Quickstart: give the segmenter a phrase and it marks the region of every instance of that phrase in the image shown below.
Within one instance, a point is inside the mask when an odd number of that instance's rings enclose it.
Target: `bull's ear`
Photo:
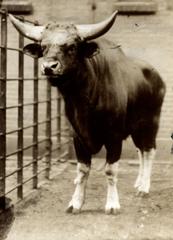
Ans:
[[[34,58],[39,58],[43,56],[42,52],[41,45],[40,45],[36,43],[31,43],[33,44],[29,44],[24,47],[23,50],[24,53]]]
[[[79,52],[81,52],[83,57],[90,58],[99,53],[99,47],[96,42],[86,42],[84,43],[83,43],[81,47],[81,51]]]

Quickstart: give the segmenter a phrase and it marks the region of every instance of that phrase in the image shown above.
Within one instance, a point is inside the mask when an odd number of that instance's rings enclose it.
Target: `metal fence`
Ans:
[[[49,82],[44,78],[39,76],[39,60],[34,58],[32,62],[33,66],[29,79],[25,77],[25,56],[22,51],[25,39],[19,34],[16,40],[18,43],[18,47],[11,47],[7,45],[8,29],[9,25],[8,20],[8,13],[4,10],[0,9],[0,26],[1,30],[0,49],[0,205],[3,209],[6,205],[6,197],[8,197],[14,201],[21,199],[31,190],[28,189],[36,189],[42,180],[46,178],[49,179],[51,173],[58,170],[60,163],[66,160],[68,153],[68,145],[69,139],[68,132],[68,125],[65,120],[63,112],[63,102],[57,90],[52,96],[52,90]],[[13,59],[14,64],[18,60],[18,69],[17,77],[11,78],[8,77],[8,71],[7,67],[11,52],[17,52],[17,57]],[[7,104],[12,83],[16,84],[17,90],[11,93],[16,95],[17,100],[17,104]],[[28,102],[25,102],[26,95],[24,90],[25,82],[29,82],[32,87],[32,101]],[[13,113],[14,123],[9,131],[8,129],[7,124],[11,112],[12,115],[12,110],[16,110],[14,115]],[[45,92],[45,99],[40,99],[40,84],[44,83],[46,85]],[[25,118],[27,114],[32,115],[30,122],[25,124]],[[27,111],[28,106],[31,110],[33,111]],[[41,110],[41,120],[39,115]],[[27,139],[25,134],[27,130]]]

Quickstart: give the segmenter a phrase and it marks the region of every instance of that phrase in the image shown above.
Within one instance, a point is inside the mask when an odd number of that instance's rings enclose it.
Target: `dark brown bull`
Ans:
[[[26,37],[39,42],[25,46],[24,51],[32,56],[43,57],[42,68],[42,73],[45,74],[51,83],[58,88],[64,97],[66,114],[74,129],[74,144],[78,160],[76,184],[76,188],[68,207],[68,212],[79,212],[84,202],[86,184],[91,164],[91,157],[100,150],[103,145],[107,149],[105,174],[107,175],[108,185],[107,200],[105,208],[107,214],[119,211],[120,207],[116,183],[117,181],[117,162],[120,157],[122,146],[122,142],[130,134],[138,150],[140,161],[139,173],[136,181],[135,186],[140,194],[144,194],[149,193],[152,162],[155,154],[156,142],[156,135],[158,130],[161,107],[165,92],[165,86],[157,71],[151,66],[145,62],[127,57],[122,51],[119,46],[114,43],[102,39],[94,40],[108,31],[113,24],[117,14],[115,11],[108,19],[100,23],[88,25],[61,25],[57,23],[51,23],[45,26],[33,26],[19,21],[10,14],[10,18],[15,27]]]

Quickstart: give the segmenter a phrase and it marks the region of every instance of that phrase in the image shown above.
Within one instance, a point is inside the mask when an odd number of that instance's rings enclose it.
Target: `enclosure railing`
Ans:
[[[66,123],[63,111],[63,102],[57,90],[52,96],[52,90],[49,82],[42,77],[39,77],[39,62],[37,58],[33,59],[33,70],[30,74],[31,77],[27,78],[25,76],[25,56],[23,53],[24,40],[23,36],[19,34],[18,40],[18,47],[12,47],[7,45],[8,29],[8,13],[4,10],[0,8],[0,25],[1,29],[0,56],[0,208],[6,208],[6,196],[13,200],[23,199],[24,195],[29,193],[29,189],[36,189],[43,178],[49,178],[52,171],[57,169],[58,170],[60,162],[65,161],[68,155],[68,147],[69,137],[68,124]],[[18,76],[13,78],[8,77],[7,65],[9,58],[9,52],[13,51],[17,52],[18,56],[14,61],[18,61]],[[6,85],[11,82],[16,83],[17,87],[18,100],[17,104],[6,105],[9,97]],[[25,97],[24,84],[29,81],[32,85],[33,89],[32,95],[34,99],[30,102],[25,103]],[[16,116],[14,121],[17,121],[17,127],[9,130],[7,128],[8,117],[13,109],[16,109]],[[27,107],[31,107],[32,111],[27,113],[32,115],[32,122],[27,125],[23,123],[25,118],[24,110],[27,110]],[[45,93],[46,91],[45,99],[39,100],[40,82],[46,84]],[[30,144],[25,144],[25,134],[24,132],[29,130],[29,139],[31,139]],[[9,150],[13,144],[17,147],[11,151]],[[12,143],[8,140],[12,135],[14,140]],[[40,108],[42,114],[41,121],[39,116]],[[41,135],[39,129],[43,128]],[[29,187],[24,186],[29,182]],[[45,113],[45,117],[43,118],[44,113]]]

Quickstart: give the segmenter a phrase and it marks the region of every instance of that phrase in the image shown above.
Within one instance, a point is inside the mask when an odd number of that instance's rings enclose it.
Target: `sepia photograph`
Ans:
[[[173,240],[173,70],[173,0],[10,0],[0,0],[0,240],[169,240]]]

